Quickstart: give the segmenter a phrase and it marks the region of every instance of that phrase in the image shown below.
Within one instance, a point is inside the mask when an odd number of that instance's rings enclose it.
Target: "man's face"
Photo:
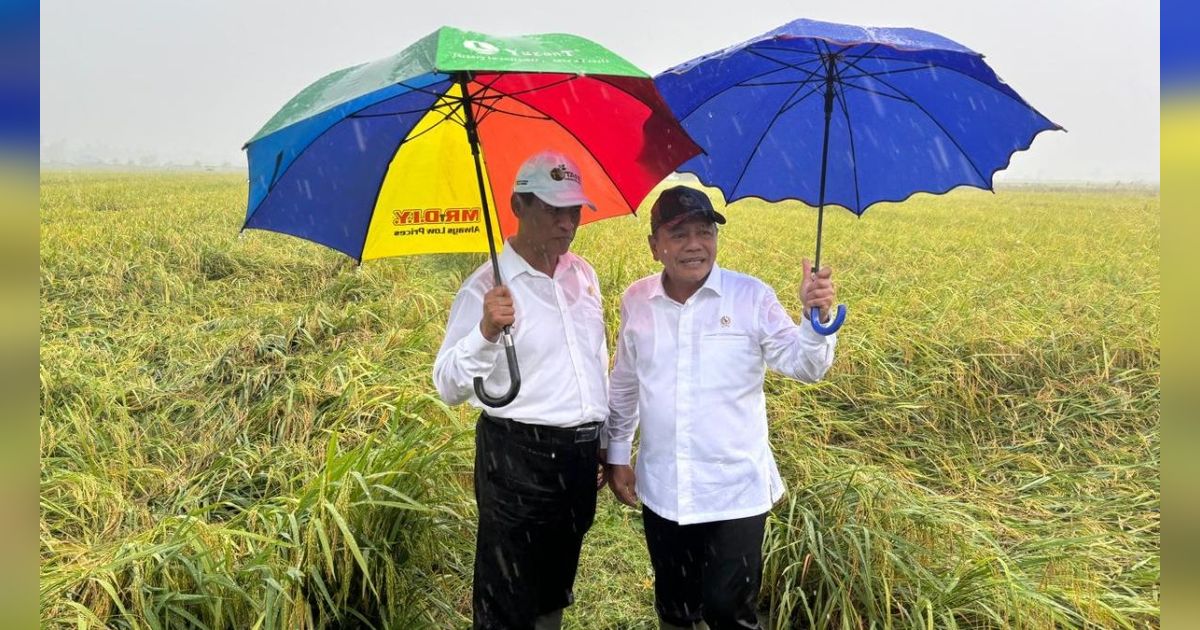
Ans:
[[[567,252],[578,228],[581,214],[581,206],[561,207],[554,207],[532,194],[524,195],[514,194],[512,202],[514,213],[519,220],[519,232],[526,243],[552,259]]]
[[[706,279],[714,264],[717,251],[717,226],[706,218],[697,216],[685,219],[672,225],[660,226],[649,238],[649,244],[654,258],[663,264],[665,273],[675,282],[686,284],[701,283]]]

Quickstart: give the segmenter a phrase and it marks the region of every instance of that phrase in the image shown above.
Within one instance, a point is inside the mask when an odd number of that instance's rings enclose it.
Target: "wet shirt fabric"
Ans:
[[[607,380],[608,354],[599,282],[594,269],[580,257],[570,252],[560,256],[553,278],[536,270],[508,244],[498,255],[502,278],[512,294],[516,319],[512,329],[523,384],[514,402],[490,412],[525,423],[564,427],[604,421],[607,414]],[[434,363],[433,381],[441,398],[451,405],[466,402],[481,410],[486,409],[473,393],[473,378],[484,377],[487,391],[496,394],[507,390],[510,380],[502,343],[488,341],[479,330],[484,294],[494,286],[491,265],[485,262],[464,282],[452,305],[445,338]]]
[[[609,464],[630,464],[634,431],[641,429],[636,472],[638,498],[656,514],[682,525],[748,517],[767,511],[783,494],[784,487],[768,443],[767,419],[763,383],[767,367],[786,376],[808,382],[819,380],[832,364],[837,337],[817,334],[806,320],[797,326],[769,286],[757,279],[715,266],[703,286],[681,305],[665,294],[660,273],[637,281],[623,295],[615,366],[610,378],[610,411],[607,428]]]

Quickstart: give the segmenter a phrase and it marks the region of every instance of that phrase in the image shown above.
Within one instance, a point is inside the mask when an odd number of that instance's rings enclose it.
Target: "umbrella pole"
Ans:
[[[466,131],[474,161],[476,176],[484,219],[495,286],[503,286],[497,256],[491,218],[493,214],[488,201],[479,149],[479,141],[470,94],[467,85],[467,73],[459,73],[458,80],[462,94],[462,102]],[[484,404],[493,408],[505,406],[513,401],[519,392],[521,381],[514,343],[509,326],[504,326],[502,335],[510,377],[509,389],[499,397],[492,396],[485,391],[483,377],[474,377],[473,385],[476,396]]]
[[[815,273],[819,271],[820,265],[823,219],[823,214],[825,199],[828,153],[831,118],[833,110],[835,71],[835,59],[831,54],[827,59],[824,100],[824,130],[820,173],[818,215],[817,235],[814,266],[811,271]],[[816,307],[812,308],[809,314],[810,322],[815,330],[824,335],[831,335],[840,328],[845,319],[846,309],[845,305],[839,304],[835,318],[828,326],[822,324],[820,320],[820,309]]]

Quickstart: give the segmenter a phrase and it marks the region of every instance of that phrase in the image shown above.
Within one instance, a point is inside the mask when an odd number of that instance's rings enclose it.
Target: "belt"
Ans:
[[[534,441],[567,444],[576,444],[589,442],[597,440],[602,423],[598,422],[593,422],[567,428],[533,424],[519,422],[508,418],[497,417],[482,411],[481,416],[487,421],[498,427],[520,437]]]

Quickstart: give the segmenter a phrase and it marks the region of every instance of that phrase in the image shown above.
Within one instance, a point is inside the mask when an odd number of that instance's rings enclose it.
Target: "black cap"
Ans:
[[[715,211],[707,195],[690,187],[681,185],[663,190],[651,208],[651,229],[654,233],[660,226],[671,224],[690,216],[697,215],[717,224],[725,224],[726,220],[723,215]]]

